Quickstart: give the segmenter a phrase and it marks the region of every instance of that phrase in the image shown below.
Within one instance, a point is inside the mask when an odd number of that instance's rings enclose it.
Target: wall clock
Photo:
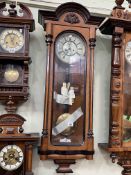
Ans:
[[[0,5],[0,102],[4,104],[6,107],[7,114],[0,115],[0,175],[33,175],[32,168],[32,163],[33,147],[38,144],[39,137],[39,133],[32,133],[28,134],[24,133],[23,134],[24,130],[22,126],[26,120],[21,116],[16,113],[17,105],[27,100],[28,98],[28,83],[29,73],[28,66],[30,61],[29,52],[29,32],[32,32],[34,29],[34,22],[31,11],[27,7],[22,4],[19,4],[20,11],[18,12],[16,9],[16,5],[14,1],[10,4],[8,10],[6,7],[6,3],[2,2]]]
[[[121,6],[123,2],[122,0],[120,1],[116,1],[117,6],[113,9],[111,17],[104,21],[100,27],[100,29],[103,34],[112,35],[112,60],[111,83],[111,88],[110,92],[111,96],[110,103],[110,122],[109,139],[109,143],[107,144],[99,144],[99,145],[107,150],[111,153],[111,157],[113,161],[117,160],[118,164],[124,168],[122,172],[123,175],[131,174],[131,116],[131,79],[131,24],[130,22],[131,18],[131,14],[130,12],[125,10],[125,8]],[[127,2],[131,3],[130,1]]]
[[[12,100],[13,111],[16,107],[17,109],[17,104],[18,104],[27,100],[29,95],[28,90],[28,78],[29,73],[28,66],[30,62],[29,51],[29,32],[33,31],[34,29],[34,21],[32,17],[32,15],[30,11],[27,7],[22,4],[18,4],[20,9],[19,11],[16,10],[16,6],[14,2],[11,3],[9,9],[6,8],[6,3],[4,2],[0,4],[0,101],[4,104],[6,105],[6,110],[7,108],[9,112],[10,111],[12,110],[10,106],[8,105]]]
[[[24,130],[22,126],[24,124],[25,120],[23,117],[17,114],[2,114],[4,115],[0,115],[0,175],[6,174],[11,175],[33,175],[32,168],[32,163],[33,149],[38,143],[39,138],[39,134],[37,133],[28,133],[30,134],[23,133]]]
[[[93,70],[94,50],[96,38],[96,30],[103,18],[95,16],[91,16],[88,10],[84,7],[76,3],[68,3],[60,5],[55,12],[39,10],[39,23],[42,24],[46,32],[47,54],[48,52],[47,61],[46,84],[45,103],[44,122],[41,140],[41,145],[39,149],[40,160],[53,159],[58,166],[57,173],[71,173],[72,171],[68,165],[75,163],[75,160],[81,158],[92,159],[94,154],[93,139],[92,113],[93,93]]]

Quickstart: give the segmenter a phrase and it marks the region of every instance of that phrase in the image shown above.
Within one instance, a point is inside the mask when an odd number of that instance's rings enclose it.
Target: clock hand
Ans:
[[[68,43],[68,45],[64,50],[64,52],[67,54],[65,55],[70,55],[71,47],[69,45]]]
[[[11,41],[14,46],[14,41],[15,35],[10,35]]]

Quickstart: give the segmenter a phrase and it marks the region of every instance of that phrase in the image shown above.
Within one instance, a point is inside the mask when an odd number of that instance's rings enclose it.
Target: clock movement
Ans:
[[[116,0],[116,5],[113,9],[111,16],[108,18],[101,24],[100,29],[102,33],[108,35],[112,35],[112,61],[111,74],[110,105],[110,119],[109,140],[109,144],[98,144],[103,148],[104,148],[111,153],[111,157],[113,161],[117,160],[118,164],[124,168],[122,172],[123,175],[131,175],[131,12],[125,9],[122,5],[124,1],[122,0]],[[128,0],[130,5],[131,1]]]
[[[34,22],[31,11],[27,7],[22,4],[19,4],[18,8],[16,8],[17,3],[13,2],[10,4],[8,10],[6,7],[6,3],[2,2],[0,5],[0,102],[6,106],[7,114],[0,115],[0,175],[33,175],[32,168],[32,161],[33,147],[38,144],[39,137],[39,133],[29,133],[31,134],[24,133],[24,130],[22,126],[26,120],[24,118],[16,113],[17,106],[21,103],[27,100],[29,95],[28,91],[29,87],[28,88],[29,69],[28,67],[30,62],[29,51],[29,32],[32,32],[34,29]],[[15,9],[18,9],[19,7],[19,11]]]
[[[54,11],[39,10],[39,22],[44,28],[46,32],[47,54],[46,86],[45,89],[45,104],[43,128],[41,140],[41,145],[39,149],[40,160],[53,159],[55,163],[59,165],[57,172],[60,173],[71,173],[72,171],[68,165],[75,163],[75,159],[85,158],[90,160],[93,159],[94,150],[93,143],[94,142],[93,133],[92,102],[93,104],[93,76],[94,54],[94,50],[96,38],[96,30],[103,19],[103,18],[91,15],[87,9],[81,5],[76,3],[66,3],[61,5]]]

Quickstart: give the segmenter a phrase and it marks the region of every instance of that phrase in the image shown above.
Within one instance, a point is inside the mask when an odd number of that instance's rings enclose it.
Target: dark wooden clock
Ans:
[[[42,24],[46,32],[47,54],[46,86],[45,95],[45,101],[44,122],[41,140],[41,145],[39,149],[40,160],[53,159],[57,165],[59,163],[58,173],[68,173],[72,172],[68,165],[75,163],[75,159],[85,158],[89,160],[93,158],[94,150],[93,144],[94,140],[93,135],[93,120],[92,116],[93,90],[93,74],[94,54],[94,50],[96,38],[96,30],[103,18],[92,16],[86,8],[76,3],[65,3],[58,7],[55,12],[40,10],[39,13],[39,23]]]
[[[6,108],[8,111],[12,111],[17,105],[19,103],[27,100],[29,95],[28,90],[28,75],[29,73],[28,66],[30,62],[29,51],[29,32],[33,31],[34,29],[34,21],[31,13],[29,9],[25,6],[23,4],[19,4],[19,9],[20,7],[19,13],[16,9],[16,5],[13,1],[10,5],[10,9],[7,10],[5,1],[4,3],[0,3],[0,101],[6,104]],[[11,109],[10,104],[11,106],[10,100],[12,103],[13,108]]]
[[[0,102],[6,105],[7,114],[0,115],[0,175],[33,175],[32,168],[32,161],[33,147],[37,145],[40,136],[36,133],[31,133],[29,134],[23,133],[24,130],[22,126],[26,120],[22,116],[15,114],[18,104],[27,100],[29,95],[28,90],[28,83],[29,73],[28,66],[30,61],[29,52],[29,32],[33,31],[34,27],[34,22],[31,11],[27,7],[22,4],[19,4],[19,9],[20,7],[19,13],[16,9],[16,5],[13,1],[9,6],[9,9],[6,8],[6,2],[0,3]]]
[[[24,124],[25,120],[23,117],[17,114],[5,114],[0,116],[0,175],[33,175],[32,168],[32,163],[33,149],[38,143],[39,138],[39,134],[35,133],[31,133],[29,134],[23,133],[24,129],[23,131],[22,125]]]
[[[110,121],[109,140],[109,144],[98,144],[102,147],[107,149],[111,153],[111,157],[113,161],[117,160],[118,164],[124,168],[122,172],[123,175],[131,175],[131,12],[127,11],[122,6],[123,0],[116,0],[116,6],[113,10],[111,16],[107,19],[101,24],[100,29],[102,33],[108,35],[112,35],[112,63],[111,80],[110,103]],[[127,2],[131,3],[131,1]]]

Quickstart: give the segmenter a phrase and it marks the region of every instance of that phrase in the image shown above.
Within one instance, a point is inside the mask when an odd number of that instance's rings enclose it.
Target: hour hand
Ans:
[[[10,36],[11,42],[14,46],[14,40],[15,36],[13,35]]]

